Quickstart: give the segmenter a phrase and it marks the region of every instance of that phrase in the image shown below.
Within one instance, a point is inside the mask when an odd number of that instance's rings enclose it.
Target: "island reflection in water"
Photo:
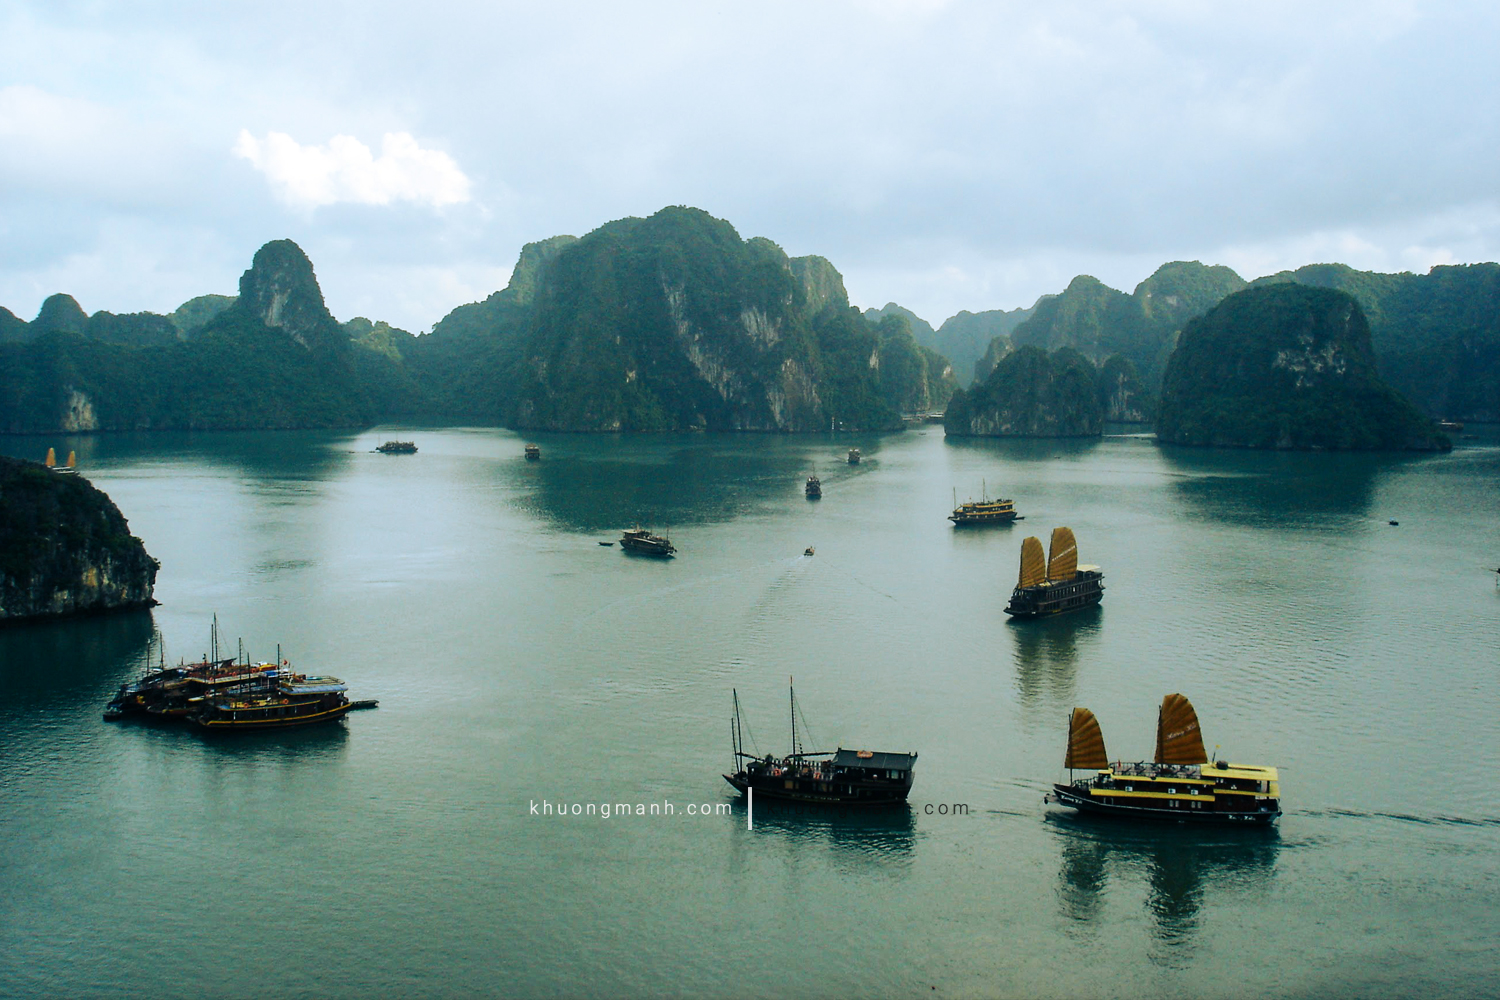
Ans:
[[[1174,964],[1202,928],[1204,911],[1216,898],[1269,891],[1276,873],[1280,839],[1275,827],[1251,829],[1182,826],[1166,823],[1133,823],[1086,817],[1055,809],[1046,814],[1047,827],[1061,841],[1060,867],[1056,892],[1061,913],[1073,926],[1071,933],[1090,933],[1105,920],[1104,910],[1117,888],[1128,896],[1144,885],[1144,908],[1151,921],[1155,963]]]
[[[881,445],[877,437],[819,436],[815,439],[753,436],[738,440],[721,435],[655,434],[630,437],[627,447],[617,435],[558,435],[534,435],[544,451],[542,461],[509,463],[497,472],[507,485],[525,492],[518,505],[563,530],[581,532],[611,531],[636,524],[669,532],[675,526],[724,522],[747,515],[763,514],[774,506],[802,500],[806,477],[817,474],[827,492],[857,476],[870,475]],[[866,453],[863,464],[850,466],[845,456],[849,446],[858,446]]]
[[[87,705],[87,714],[103,708],[105,696],[146,670],[148,651],[158,635],[152,612],[147,608],[23,623],[0,629],[0,682],[8,693],[0,703],[0,730],[9,715],[49,711],[69,713]]]
[[[1167,467],[1180,476],[1173,489],[1191,515],[1210,521],[1277,529],[1351,519],[1369,519],[1377,480],[1384,474],[1427,459],[1417,454],[1297,452],[1249,452],[1162,445],[1159,449]]]

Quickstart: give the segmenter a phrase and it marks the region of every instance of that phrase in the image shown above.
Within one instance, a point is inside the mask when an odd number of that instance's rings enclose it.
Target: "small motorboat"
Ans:
[[[814,547],[809,546],[805,549],[804,554],[806,556],[812,556],[815,554]]]
[[[616,543],[611,540],[605,540],[603,541],[598,541],[598,545],[606,547],[611,547]]]

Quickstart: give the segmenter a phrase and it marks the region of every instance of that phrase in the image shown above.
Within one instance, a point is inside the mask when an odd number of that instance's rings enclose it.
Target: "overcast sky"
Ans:
[[[936,0],[826,0],[659,3],[149,2],[0,1],[0,303],[28,321],[51,292],[71,292],[86,310],[168,312],[197,293],[231,293],[261,243],[291,237],[309,254],[335,317],[367,316],[423,333],[452,308],[504,287],[522,244],[680,203],[699,207],[796,255],[822,254],[841,271],[855,305],[903,304],[936,325],[955,312],[1024,306],[1083,272],[1128,291],[1165,260],[1229,264],[1247,278],[1320,260],[1390,271],[1500,259],[1500,4],[1477,3],[967,2]]]

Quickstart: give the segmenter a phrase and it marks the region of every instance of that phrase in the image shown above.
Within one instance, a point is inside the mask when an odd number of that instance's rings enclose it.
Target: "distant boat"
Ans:
[[[654,536],[647,529],[637,528],[625,530],[620,541],[621,547],[631,552],[662,557],[670,557],[677,551],[666,536]]]
[[[809,546],[805,549],[804,554],[806,556],[813,556],[815,553],[813,546]]]
[[[77,468],[76,451],[70,451],[67,464],[61,467],[57,467],[55,449],[49,447],[44,463],[47,468],[58,474],[76,474]]]
[[[415,443],[410,441],[387,441],[376,448],[375,451],[385,454],[409,454],[416,453],[418,449]]]
[[[1052,533],[1048,556],[1044,565],[1040,540],[1034,537],[1025,538],[1022,547],[1019,579],[1004,612],[1019,618],[1035,618],[1079,609],[1100,603],[1104,589],[1102,582],[1103,575],[1098,566],[1078,564],[1076,542],[1070,527],[1057,527]]]
[[[534,444],[526,444],[524,448],[524,455],[526,460],[531,461],[539,460],[541,456],[541,451],[538,445]]]
[[[1442,431],[1455,433],[1462,432],[1465,428],[1464,423],[1453,421],[1439,421],[1438,426]]]
[[[847,461],[850,465],[860,464],[863,457],[859,448],[851,448],[848,450]]]
[[[994,524],[1007,524],[1022,518],[1017,514],[1012,500],[999,498],[992,500],[987,498],[987,485],[979,502],[969,500],[960,505],[956,500],[956,490],[954,498],[955,508],[948,518],[956,526],[964,526]]]
[[[816,476],[812,476],[807,479],[805,489],[805,494],[808,499],[819,499],[822,495],[820,480]]]
[[[1053,784],[1053,793],[1043,798],[1082,812],[1126,818],[1243,825],[1270,825],[1281,815],[1277,768],[1208,761],[1195,712],[1189,700],[1179,693],[1165,696],[1159,712],[1155,760],[1150,762],[1110,764],[1098,722],[1087,708],[1075,708],[1070,716],[1068,745],[1064,764],[1070,772],[1070,782]],[[1073,770],[1096,770],[1094,777],[1072,780]]]
[[[604,540],[602,541],[598,541],[598,545],[602,546],[611,547],[616,543],[610,540]]]
[[[736,773],[722,775],[735,790],[769,798],[838,805],[893,805],[906,802],[912,786],[917,754],[838,749],[832,752],[803,752],[797,734],[798,711],[794,690],[790,690],[792,749],[785,757],[758,756],[744,751],[739,706],[736,691],[731,729]]]

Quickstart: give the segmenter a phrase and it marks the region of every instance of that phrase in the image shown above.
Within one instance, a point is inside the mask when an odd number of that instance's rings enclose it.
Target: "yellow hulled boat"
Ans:
[[[1155,759],[1151,762],[1109,763],[1099,723],[1088,708],[1074,708],[1069,721],[1069,737],[1065,763],[1070,772],[1070,783],[1057,785],[1045,799],[1083,812],[1127,818],[1242,825],[1270,825],[1281,815],[1277,768],[1209,760],[1205,752],[1196,713],[1188,699],[1179,693],[1165,696],[1159,714]],[[1097,771],[1093,777],[1072,780],[1071,772],[1081,769]]]

